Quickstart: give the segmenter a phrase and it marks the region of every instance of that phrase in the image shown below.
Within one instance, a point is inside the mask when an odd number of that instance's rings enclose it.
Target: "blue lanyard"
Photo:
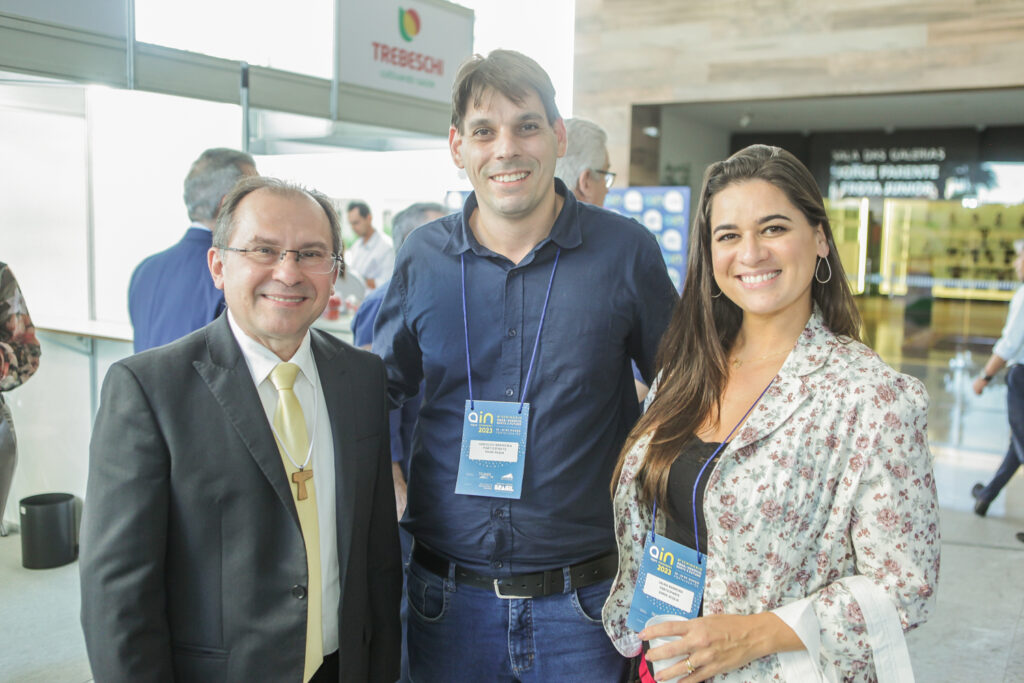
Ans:
[[[704,464],[695,480],[692,495],[692,502],[694,537],[698,559],[701,563],[700,554],[696,500],[699,483],[705,471],[710,464],[730,441],[733,435],[738,428],[746,419],[774,382],[775,376],[769,383],[739,421],[735,425],[724,440]],[[653,542],[655,532],[657,509],[656,499],[653,504],[651,533],[649,539]]]
[[[547,310],[553,282],[560,254],[560,246],[556,252],[546,293],[526,379],[522,388],[519,408],[518,412],[522,412],[525,401],[526,393],[529,386],[533,371],[540,338]],[[470,409],[473,409],[473,392],[468,327],[466,296],[464,253],[460,255],[462,298],[462,302],[466,348],[467,374],[469,389]]]

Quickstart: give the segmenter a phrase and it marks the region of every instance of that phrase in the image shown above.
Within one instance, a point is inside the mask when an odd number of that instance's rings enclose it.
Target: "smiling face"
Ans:
[[[712,199],[710,216],[712,261],[714,277],[723,294],[743,310],[745,316],[767,317],[791,315],[809,316],[811,309],[811,284],[818,257],[826,257],[829,251],[822,226],[810,224],[802,212],[791,203],[784,192],[767,181],[755,179],[733,183],[719,191]]]
[[[508,221],[528,220],[540,210],[554,202],[555,192],[553,183],[555,160],[565,153],[566,141],[564,124],[560,118],[549,125],[541,98],[532,91],[518,104],[496,91],[490,90],[483,93],[478,105],[469,103],[460,129],[451,128],[449,139],[452,158],[458,167],[465,170],[474,188],[481,212]]]
[[[326,307],[337,273],[311,274],[300,269],[293,253],[288,253],[284,260],[271,266],[258,264],[242,253],[222,251],[214,246],[209,253],[209,265],[215,286],[224,291],[226,303],[235,320],[245,333],[285,360],[291,359],[309,328]],[[281,193],[264,188],[256,190],[242,199],[235,213],[234,227],[228,246],[243,249],[265,246],[294,250],[317,249],[333,252],[330,222],[320,205],[307,195],[295,192]]]

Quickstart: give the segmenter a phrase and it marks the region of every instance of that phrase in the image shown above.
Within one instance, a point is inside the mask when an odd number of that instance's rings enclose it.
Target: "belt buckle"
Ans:
[[[503,599],[509,600],[514,599],[530,599],[534,596],[516,595],[508,595],[501,593],[499,587],[499,583],[500,579],[493,579],[493,585],[495,594],[498,598]]]

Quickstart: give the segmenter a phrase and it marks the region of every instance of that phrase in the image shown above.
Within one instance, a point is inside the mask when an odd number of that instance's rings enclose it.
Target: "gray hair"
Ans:
[[[555,176],[561,179],[571,192],[576,189],[580,175],[585,171],[592,169],[602,169],[605,163],[607,148],[607,135],[600,126],[584,119],[573,118],[565,120],[567,143],[566,152],[564,156],[556,160]]]
[[[329,222],[331,234],[333,252],[340,257],[343,256],[343,246],[341,240],[341,223],[331,199],[316,190],[308,189],[300,185],[270,177],[250,176],[238,182],[225,197],[213,233],[213,245],[218,248],[223,248],[228,246],[235,227],[235,216],[238,207],[244,198],[255,191],[265,189],[281,196],[305,196],[317,202],[323,210]]]
[[[428,221],[428,214],[433,213],[447,215],[446,211],[441,204],[430,202],[415,203],[404,209],[394,216],[392,223],[392,235],[394,250],[397,252],[411,232]]]
[[[212,148],[204,151],[192,165],[184,182],[184,199],[190,221],[209,221],[215,219],[222,199],[232,188],[238,180],[246,175],[248,166],[255,170],[255,161],[251,155],[237,150],[226,148]]]

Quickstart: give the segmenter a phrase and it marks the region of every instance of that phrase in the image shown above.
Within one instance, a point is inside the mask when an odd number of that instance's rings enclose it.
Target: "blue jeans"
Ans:
[[[1011,440],[1006,454],[1002,463],[991,481],[979,494],[979,499],[985,501],[991,501],[996,497],[1018,469],[1024,462],[1024,365],[1015,364],[1010,369],[1007,375],[1007,406],[1008,416],[1011,432]]]
[[[574,590],[570,589],[567,575],[565,592],[540,598],[524,599],[502,599],[492,591],[456,583],[451,576],[444,580],[411,560],[407,568],[408,630],[408,648],[411,679],[415,683],[447,683],[457,681],[532,681],[547,683],[567,683],[578,681],[619,683],[628,679],[630,661],[617,653],[601,624],[601,609],[610,591],[611,580]]]

